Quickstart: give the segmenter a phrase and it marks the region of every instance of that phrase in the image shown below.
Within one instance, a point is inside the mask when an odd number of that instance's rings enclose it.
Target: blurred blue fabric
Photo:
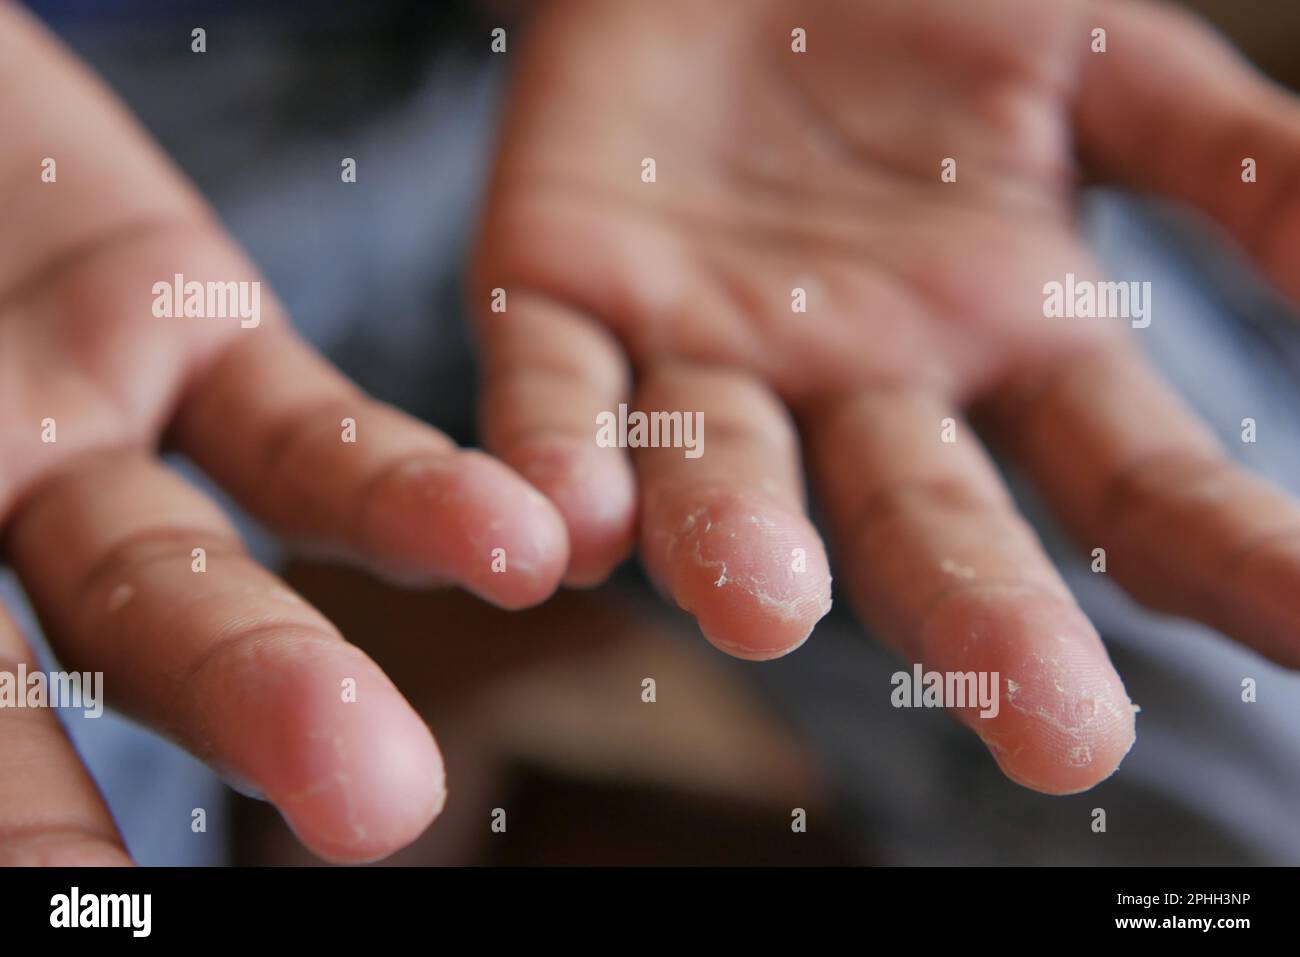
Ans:
[[[459,14],[396,3],[377,3],[359,26],[353,12],[337,21],[296,4],[174,7],[155,15],[105,19],[100,4],[37,3],[130,104],[205,193],[272,282],[305,334],[370,391],[434,422],[460,440],[473,442],[473,365],[462,316],[459,281],[490,151],[499,90],[498,61],[486,56],[486,27]],[[800,652],[774,663],[736,666],[800,729],[824,758],[868,854],[886,863],[1300,863],[1300,679],[1200,627],[1143,612],[1070,548],[1028,490],[1020,497],[1104,638],[1140,712],[1137,744],[1118,775],[1086,795],[1047,799],[1005,781],[976,739],[942,714],[896,711],[884,691],[899,663],[839,608]],[[1153,359],[1248,465],[1300,494],[1300,335],[1287,309],[1255,278],[1238,254],[1188,216],[1099,193],[1086,203],[1088,232],[1116,278],[1152,280],[1155,320],[1139,337]],[[107,717],[66,719],[138,860],[160,864],[218,863],[225,859],[227,827],[220,784],[201,765],[132,724]],[[190,54],[188,14],[203,11],[210,53]],[[263,561],[276,561],[275,545],[251,523],[241,519]],[[341,188],[338,163],[346,155],[358,160],[358,184]],[[192,835],[189,812],[197,806],[209,810],[209,833]],[[1240,421],[1248,415],[1258,421],[1258,443],[1239,442]],[[1108,833],[1091,833],[1089,809],[1107,808]],[[1258,703],[1240,702],[1241,678],[1258,680]],[[3,600],[25,609],[11,579],[0,582]]]

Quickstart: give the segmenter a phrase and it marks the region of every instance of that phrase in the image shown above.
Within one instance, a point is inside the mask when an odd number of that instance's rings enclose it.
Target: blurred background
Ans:
[[[451,800],[438,824],[391,863],[522,864],[1101,864],[1300,864],[1300,680],[1200,628],[1142,612],[1081,562],[1027,493],[1025,506],[1105,639],[1140,713],[1137,744],[1117,776],[1083,796],[1045,798],[1004,780],[978,740],[940,712],[896,711],[888,705],[889,674],[903,666],[838,607],[796,655],[754,665],[729,660],[698,637],[692,621],[658,601],[633,565],[600,590],[563,594],[537,611],[505,615],[464,594],[399,592],[341,568],[288,561],[285,576],[383,666],[430,722],[447,758]],[[501,2],[200,2],[196,0],[33,0],[29,5],[106,78],[205,194],[269,278],[304,333],[364,387],[473,445],[473,365],[463,316],[461,277],[486,172],[508,56],[489,54],[489,30],[515,26],[520,4]],[[1300,493],[1300,341],[1284,306],[1256,281],[1234,251],[1180,212],[1101,192],[1085,198],[1082,219],[1102,259],[1157,280],[1179,324],[1153,324],[1144,340],[1159,365],[1225,438],[1251,413],[1272,439],[1255,447],[1231,443],[1252,466]],[[268,805],[233,793],[187,756],[123,719],[84,720],[66,719],[139,861],[151,864],[312,863]],[[1300,5],[1291,0],[1191,2],[1281,82],[1300,85]],[[287,561],[253,522],[238,516],[260,558],[276,565]],[[339,188],[341,158],[358,160],[358,183]],[[1259,702],[1240,703],[1241,678],[1257,679]],[[206,28],[208,53],[190,53],[190,29]],[[208,810],[207,833],[190,832],[192,808]],[[492,808],[508,810],[507,833],[490,832]],[[1092,808],[1107,809],[1108,832],[1091,832]],[[644,678],[656,679],[657,701],[641,701]],[[791,830],[794,810],[806,811],[807,832]],[[22,603],[11,580],[2,582],[5,601]]]

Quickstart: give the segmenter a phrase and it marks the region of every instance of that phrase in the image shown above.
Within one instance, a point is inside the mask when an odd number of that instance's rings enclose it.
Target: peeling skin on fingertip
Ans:
[[[945,558],[940,563],[940,570],[946,574],[964,581],[970,581],[976,579],[976,572],[974,568],[960,563],[951,558]]]
[[[1061,733],[1072,736],[1081,736],[1094,729],[1098,722],[1121,717],[1125,710],[1132,712],[1132,703],[1125,697],[1123,710],[1108,697],[1085,692],[1072,702],[1064,702],[1052,711],[1039,702],[1030,707],[1022,703],[1021,683],[1007,677],[1006,682],[1007,704],[1022,714],[1029,715],[1048,724]],[[1029,677],[1040,686],[1046,682],[1063,697],[1069,694],[1068,670],[1058,659],[1032,653],[1027,660],[1038,667],[1038,673]]]
[[[336,790],[342,797],[345,809],[345,817],[353,840],[365,839],[365,829],[357,822],[350,786],[350,774],[343,769],[348,765],[345,743],[341,735],[317,731],[308,731],[307,738],[314,742],[328,742],[334,753],[335,769],[312,784],[288,793],[275,796],[274,800],[277,805],[291,807],[331,790]]]
[[[1041,740],[1052,743],[1047,752],[1061,768],[1075,770],[1091,768],[1099,758],[1097,746],[1106,753],[1115,725],[1128,722],[1126,716],[1137,712],[1137,708],[1126,696],[1122,704],[1095,690],[1069,691],[1074,685],[1063,672],[1063,664],[1052,657],[1034,654],[1026,660],[1031,672],[1021,674],[1020,680],[1005,678],[1005,702],[1010,710],[1052,730]],[[981,737],[994,753],[1004,771],[1020,783],[1037,790],[1053,793],[1076,793],[1100,782],[1065,791],[1058,785],[1051,786],[1027,779],[1022,770],[1013,773],[1009,766],[1021,764],[1017,759],[1024,751],[1024,744],[1009,754],[1000,737],[985,731]],[[1040,690],[1032,702],[1026,699],[1025,683]],[[1045,701],[1042,691],[1048,687],[1055,693],[1055,702]],[[1128,740],[1125,755],[1130,750],[1135,740],[1135,735]]]
[[[829,572],[811,526],[801,527],[802,517],[786,514],[774,503],[754,501],[753,494],[714,492],[712,501],[687,508],[659,534],[662,575],[669,592],[680,608],[695,615],[703,632],[714,645],[734,656],[761,661],[789,653],[806,641],[814,626],[831,608]],[[809,574],[790,563],[791,545],[817,554],[809,559]]]
[[[116,586],[110,593],[107,604],[107,612],[112,613],[117,612],[130,602],[134,595],[134,591],[133,586],[123,583]]]

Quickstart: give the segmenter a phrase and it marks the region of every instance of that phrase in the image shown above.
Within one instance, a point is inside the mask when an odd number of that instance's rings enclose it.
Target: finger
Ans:
[[[751,377],[735,372],[679,365],[658,367],[642,382],[635,408],[653,413],[682,413],[679,447],[636,448],[634,459],[643,498],[640,550],[651,578],[683,608],[694,614],[703,633],[714,645],[735,656],[753,659],[775,658],[800,646],[830,607],[830,575],[821,539],[804,514],[798,443],[788,416],[776,398]]]
[[[1134,741],[1134,711],[1096,632],[1041,549],[1032,530],[1015,509],[995,469],[969,428],[940,400],[914,392],[880,388],[809,412],[810,457],[843,558],[850,593],[869,627],[910,661],[929,671],[997,675],[998,706],[954,708],[956,715],[980,736],[1008,777],[1046,793],[1071,793],[1088,788],[1112,774]]]
[[[1155,608],[1199,619],[1291,668],[1300,663],[1300,503],[1269,483],[1231,464],[1219,443],[1134,351],[1115,347],[1023,376],[1008,391],[994,413],[1010,446],[1085,550],[1104,549],[1106,570],[1140,600]]]
[[[445,794],[441,758],[427,728],[377,666],[358,649],[344,642],[327,620],[246,555],[217,507],[158,463],[131,452],[84,458],[31,493],[20,506],[11,531],[11,554],[62,660],[76,670],[103,671],[110,699],[126,711],[162,731],[233,780],[273,801],[308,848],[332,860],[369,860],[388,854],[414,839],[439,811]]]
[[[10,684],[14,697],[0,704],[0,866],[36,865],[46,866],[127,865],[131,863],[110,814],[54,712],[47,707],[26,707],[28,683],[18,678],[35,673],[38,666],[7,614],[0,606],[0,682]]]
[[[484,362],[482,426],[488,447],[550,498],[563,517],[569,532],[570,555],[564,583],[579,586],[597,585],[629,554],[635,530],[636,500],[633,473],[624,451],[595,444],[596,415],[626,401],[628,388],[626,364],[615,341],[598,325],[555,303],[535,295],[517,293],[507,300],[505,312],[486,312],[478,327]]]
[[[562,520],[550,504],[509,469],[478,451],[457,449],[444,435],[391,407],[370,400],[284,326],[268,325],[252,330],[194,382],[180,411],[175,433],[183,449],[254,514],[276,531],[319,551],[352,559],[405,584],[449,579],[500,605],[513,608],[537,603],[553,593],[566,563],[567,545]]]
[[[1300,270],[1296,269],[1296,250],[1300,245],[1300,192],[1294,187],[1300,175],[1300,105],[1293,95],[1270,82],[1197,18],[1168,4],[1120,2],[1099,4],[1093,14],[1095,25],[1108,31],[1105,53],[1085,54],[1075,108],[1075,128],[1085,163],[1094,177],[1175,198],[1201,208],[1235,234],[1275,282],[1292,296],[1300,297]],[[1244,177],[1247,160],[1253,160],[1253,182]]]

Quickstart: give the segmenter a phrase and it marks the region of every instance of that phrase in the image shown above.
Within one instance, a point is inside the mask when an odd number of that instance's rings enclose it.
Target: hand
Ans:
[[[1045,319],[1044,285],[1101,276],[1077,235],[1071,207],[1085,178],[1153,191],[1198,205],[1236,234],[1286,292],[1300,294],[1300,209],[1292,186],[1300,152],[1300,109],[1189,18],[1146,3],[918,0],[618,4],[573,0],[545,7],[520,54],[472,284],[486,369],[483,418],[489,446],[552,498],[570,529],[569,583],[597,582],[631,545],[640,497],[639,550],[649,573],[724,651],[764,659],[795,649],[829,607],[829,576],[820,539],[804,514],[801,462],[818,487],[849,591],[870,629],[926,670],[998,672],[1004,699],[996,719],[957,710],[1015,781],[1050,794],[1085,790],[1113,772],[1134,741],[1134,709],[1097,635],[1013,504],[963,410],[1026,469],[1086,549],[1106,548],[1109,573],[1150,606],[1201,619],[1290,667],[1300,663],[1300,510],[1291,498],[1233,466],[1220,446],[1137,354],[1123,319]],[[633,409],[702,411],[707,442],[699,460],[672,449],[609,450],[594,445],[595,416],[630,397],[626,355],[637,373]],[[1247,155],[1265,172],[1251,185],[1240,176]],[[1107,30],[1108,51],[1092,53],[1094,27]],[[491,311],[492,289],[507,291],[507,311]],[[806,30],[806,53],[791,50],[794,28]],[[956,160],[956,181],[940,178],[947,158]],[[793,311],[798,289],[806,291],[807,312]]]
[[[442,760],[428,729],[376,665],[303,600],[249,558],[220,509],[156,460],[160,440],[188,454],[256,516],[284,535],[403,581],[452,580],[507,608],[538,602],[554,590],[568,555],[563,523],[552,507],[516,475],[480,453],[463,451],[423,424],[367,398],[295,336],[268,290],[262,292],[260,320],[155,317],[155,282],[257,281],[256,273],[192,191],[102,89],[26,15],[7,3],[0,7],[0,110],[5,131],[0,167],[4,221],[0,228],[0,521],[6,552],[33,600],[64,669],[103,673],[108,699],[276,805],[307,846],[324,857],[349,861],[379,858],[414,839],[437,813],[445,797]],[[127,859],[109,816],[51,712],[2,709],[0,713],[0,862],[84,863]],[[0,669],[13,673],[31,658],[0,609]],[[40,178],[45,157],[56,160],[54,182]],[[356,442],[344,442],[343,419],[354,420]],[[505,572],[491,569],[495,548],[504,549]]]

